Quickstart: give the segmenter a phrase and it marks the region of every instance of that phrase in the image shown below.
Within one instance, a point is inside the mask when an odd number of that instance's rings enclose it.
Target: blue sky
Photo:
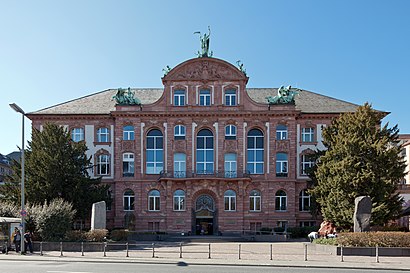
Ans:
[[[21,144],[21,116],[13,111],[7,104],[15,102],[26,111],[30,112],[110,88],[127,87],[161,87],[162,69],[167,65],[174,66],[193,57],[200,46],[198,36],[193,34],[194,30],[204,32],[211,26],[211,49],[216,57],[235,64],[238,59],[242,61],[250,79],[247,87],[278,87],[282,85],[290,85],[358,104],[369,102],[377,109],[392,112],[384,121],[399,125],[401,133],[410,133],[410,121],[408,114],[410,67],[410,1],[403,0],[385,1],[374,0],[370,1],[237,1],[181,1],[101,1],[4,1],[0,1],[0,75],[1,105],[0,109],[1,125],[0,153],[7,154],[17,149]],[[30,121],[26,121],[26,138],[30,138]]]

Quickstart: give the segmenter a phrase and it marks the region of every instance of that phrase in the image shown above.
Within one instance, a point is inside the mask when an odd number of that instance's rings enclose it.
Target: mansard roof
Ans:
[[[110,114],[111,111],[115,111],[115,102],[112,98],[116,93],[118,89],[109,89],[59,104],[29,113],[31,115],[61,115],[94,114]],[[295,100],[296,110],[300,110],[303,113],[334,113],[353,112],[357,109],[358,105],[333,98],[305,90],[300,90],[298,95],[296,95]],[[164,91],[162,88],[133,88],[136,97],[140,99],[143,105],[154,103],[160,99]],[[252,100],[258,103],[267,104],[266,97],[277,95],[277,88],[246,88],[247,93]]]

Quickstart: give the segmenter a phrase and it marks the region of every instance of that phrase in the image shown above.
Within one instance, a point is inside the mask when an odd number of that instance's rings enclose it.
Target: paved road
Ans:
[[[175,264],[144,264],[140,263],[136,264],[124,263],[101,263],[79,262],[37,261],[2,261],[0,265],[0,272],[9,273],[132,273],[160,273],[164,272],[168,273],[187,272],[200,273],[212,271],[214,273],[248,273],[246,272],[259,273],[278,272],[285,273],[297,273],[301,272],[308,273],[321,273],[329,272],[329,268],[297,268],[275,267],[237,266],[203,265],[193,265],[183,262],[179,262]],[[370,270],[358,269],[330,269],[334,273],[349,273],[356,272],[389,273],[398,271],[368,269]]]

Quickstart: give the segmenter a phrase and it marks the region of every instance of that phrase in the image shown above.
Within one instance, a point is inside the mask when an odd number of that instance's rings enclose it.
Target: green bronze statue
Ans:
[[[118,88],[118,90],[115,96],[112,97],[112,99],[115,99],[117,105],[141,105],[141,101],[138,98],[134,97],[134,92],[129,87],[127,91],[126,90],[122,88]]]
[[[161,70],[164,72],[164,76],[166,76],[171,70],[171,68],[168,64],[166,67]]]
[[[243,62],[242,64],[241,60],[239,60],[236,62],[238,66],[238,69],[246,76],[247,76],[246,71],[246,70],[243,66]]]
[[[194,32],[194,34],[199,34],[201,46],[201,51],[199,51],[198,50],[197,55],[199,58],[204,57],[212,57],[213,53],[212,51],[209,51],[210,39],[211,30],[210,32],[210,26],[208,26],[208,36],[205,32],[203,36],[201,36],[201,31]]]
[[[281,86],[278,90],[278,94],[275,96],[270,96],[266,97],[267,100],[269,105],[276,104],[287,104],[294,103],[295,101],[295,97],[298,93],[297,91],[293,90],[291,90],[291,86],[286,86],[288,87]]]

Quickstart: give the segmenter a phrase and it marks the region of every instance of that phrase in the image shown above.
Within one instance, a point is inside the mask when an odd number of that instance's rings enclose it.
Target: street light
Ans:
[[[25,222],[25,218],[26,214],[25,209],[25,203],[24,196],[25,198],[24,185],[24,178],[25,172],[24,168],[25,164],[24,157],[24,146],[25,142],[24,137],[24,123],[25,113],[17,104],[13,103],[9,104],[11,108],[17,112],[22,114],[22,136],[21,157],[21,209],[20,213],[21,217],[21,253],[23,253],[24,249],[24,244]]]

